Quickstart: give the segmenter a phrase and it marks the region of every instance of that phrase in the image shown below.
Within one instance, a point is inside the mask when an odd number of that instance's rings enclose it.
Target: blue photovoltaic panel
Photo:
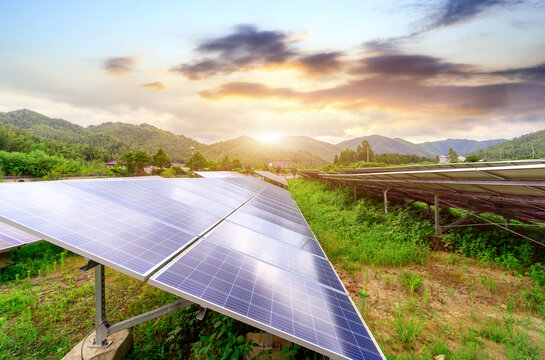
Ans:
[[[223,204],[231,209],[235,209],[256,194],[254,192],[232,186],[223,179],[165,179],[164,182],[175,187],[204,198],[210,202],[214,202],[218,204]]]
[[[110,201],[77,189],[64,182],[34,182],[30,183],[1,184],[0,189],[0,197],[3,201],[0,211],[0,216],[46,236],[44,239],[140,279],[157,265],[173,255],[189,243],[194,236]]]
[[[381,353],[346,293],[333,290],[303,277],[263,262],[242,253],[216,243],[208,239],[200,241],[173,263],[149,280],[151,284],[270,332],[330,356],[352,359],[373,360],[383,359]]]
[[[295,208],[288,205],[285,205],[280,202],[264,196],[261,195],[261,194],[252,199],[252,204],[256,206],[259,204],[264,206],[271,207],[279,211],[299,218],[299,219],[303,219],[302,215],[298,208]]]
[[[237,172],[231,171],[197,171],[194,173],[204,178],[217,178],[236,177],[243,177],[245,176]]]
[[[226,221],[221,224],[206,236],[206,238],[218,244],[238,251],[275,266],[318,282],[322,284],[344,292],[344,289],[332,266],[327,259],[313,254],[280,241],[275,240],[238,225]]]
[[[148,188],[138,185],[138,182],[118,181],[73,181],[68,184],[96,195],[113,201],[162,221],[166,222],[194,235],[199,235],[212,226],[219,222],[222,218],[210,214],[197,208],[200,203],[191,203],[193,204],[182,203],[154,192]]]
[[[30,243],[36,242],[42,240],[35,236],[8,225],[0,222],[0,252],[16,247]]]
[[[259,218],[240,211],[238,211],[227,218],[227,221],[232,222],[277,240],[285,242],[295,247],[304,249],[320,256],[325,257],[325,256],[317,241],[313,238],[308,237],[304,235],[268,221]]]
[[[308,237],[312,237],[313,235],[310,229],[306,226],[296,222],[289,220],[282,216],[277,215],[268,211],[263,210],[249,203],[242,207],[239,211],[247,214],[252,215],[275,224],[287,229],[297,232]]]

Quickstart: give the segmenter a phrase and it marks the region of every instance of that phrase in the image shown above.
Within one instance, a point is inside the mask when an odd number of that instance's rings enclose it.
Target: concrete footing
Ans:
[[[283,339],[273,335],[273,345],[272,349],[266,347],[266,333],[247,333],[246,338],[259,345],[254,347],[251,353],[251,358],[255,358],[261,351],[268,350],[270,353],[270,355],[262,355],[259,359],[274,360],[285,360],[285,355],[281,353],[283,347],[292,345],[288,340]],[[249,360],[245,355],[244,360]]]
[[[109,335],[107,339],[113,342],[106,348],[91,348],[87,346],[92,344],[96,334],[93,332],[86,340],[83,349],[83,359],[88,360],[120,360],[125,357],[132,347],[133,341],[132,335],[128,329]],[[82,360],[81,353],[82,342],[79,342],[67,355],[63,356],[63,360]]]

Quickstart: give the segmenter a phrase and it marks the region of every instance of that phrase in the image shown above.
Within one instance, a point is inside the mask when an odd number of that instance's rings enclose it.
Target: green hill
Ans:
[[[295,150],[309,152],[331,162],[333,161],[335,154],[341,153],[339,152],[345,149],[339,146],[326,142],[317,140],[307,136],[288,136],[281,138],[278,142],[282,148],[291,150]]]
[[[182,135],[176,135],[168,131],[160,129],[148,124],[135,125],[117,122],[111,122],[83,127],[61,119],[54,119],[30,110],[19,110],[6,113],[0,113],[0,124],[22,131],[26,134],[38,137],[35,142],[45,139],[62,144],[78,152],[91,151],[101,153],[100,157],[94,156],[93,159],[98,158],[106,160],[119,156],[128,151],[143,150],[153,154],[159,147],[163,148],[172,160],[178,162],[187,160],[191,155],[193,147],[208,158],[214,160],[220,160],[226,155],[232,158],[239,158],[243,163],[260,166],[272,160],[290,160],[299,166],[310,167],[324,165],[328,163],[321,157],[299,149],[292,143],[292,148],[288,147],[268,145],[247,137],[242,137],[209,145],[204,144]]]
[[[465,139],[448,139],[440,141],[428,142],[416,144],[427,149],[435,153],[442,155],[446,155],[451,147],[453,149],[459,154],[466,154],[483,149],[487,148],[496,144],[506,141],[506,139],[497,139],[481,141]]]
[[[256,166],[260,166],[273,160],[289,160],[301,167],[314,167],[326,165],[328,162],[322,158],[309,152],[294,150],[288,150],[281,146],[266,144],[247,136],[241,136],[237,138],[211,144],[208,148],[203,150],[203,154],[208,158],[218,161],[224,156],[231,158],[240,158],[242,162]]]
[[[472,154],[488,160],[513,159],[545,158],[545,130],[541,130],[505,141],[487,148],[473,152]],[[532,155],[532,146],[534,150]]]
[[[378,135],[371,135],[347,140],[337,144],[337,146],[343,149],[348,148],[354,150],[364,140],[368,141],[374,153],[378,154],[395,153],[420,156],[433,158],[438,154],[418,145],[396,137],[395,139]]]

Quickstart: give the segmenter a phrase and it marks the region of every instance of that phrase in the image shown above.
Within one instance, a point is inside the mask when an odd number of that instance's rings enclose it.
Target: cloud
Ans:
[[[162,90],[166,89],[166,86],[161,82],[153,82],[149,83],[141,84],[141,87],[148,88],[150,88],[158,90]]]
[[[351,73],[356,74],[374,74],[387,75],[391,77],[398,76],[404,76],[418,78],[429,78],[441,75],[467,75],[468,66],[446,62],[438,58],[424,55],[418,55],[414,54],[410,55],[402,54],[386,54],[377,56],[367,57],[361,60],[359,65],[351,69]]]
[[[541,82],[545,82],[545,63],[544,63],[531,67],[515,68],[499,71],[491,72],[490,75],[498,75],[507,77],[512,79],[530,81]]]
[[[118,75],[123,75],[131,71],[134,64],[136,62],[134,58],[130,57],[116,57],[105,60],[103,66],[104,70],[111,74]]]
[[[344,62],[340,59],[344,53],[336,51],[337,52],[324,52],[312,55],[305,56],[299,57],[296,61],[308,75],[321,75],[342,70],[344,66]]]
[[[509,6],[519,4],[523,2],[522,0],[448,0],[443,3],[441,8],[433,15],[431,28],[447,26],[462,22],[467,21],[488,10],[491,8]]]
[[[429,85],[413,79],[392,78],[387,76],[377,76],[369,78],[353,81],[326,89],[306,92],[302,92],[287,88],[275,88],[256,83],[228,83],[214,89],[201,92],[200,95],[208,99],[217,100],[232,96],[260,99],[271,98],[278,98],[298,103],[298,106],[317,109],[332,109],[348,111],[357,111],[369,109],[378,109],[403,113],[410,113],[428,116],[482,116],[495,113],[514,114],[541,110],[545,110],[545,85],[528,83],[510,83],[487,85],[468,86],[446,85]]]
[[[260,83],[240,82],[233,82],[224,84],[214,89],[198,92],[203,97],[212,100],[217,100],[226,97],[237,97],[264,98],[273,97],[286,99],[287,98],[295,98],[299,96],[297,92],[288,88],[274,88]]]
[[[181,73],[190,79],[198,79],[220,74],[227,74],[250,67],[274,65],[281,65],[298,54],[295,50],[290,49],[291,40],[288,34],[278,31],[261,31],[251,25],[240,25],[235,27],[234,32],[224,37],[206,40],[197,47],[196,51],[201,54],[213,56],[190,64],[181,64],[172,69]]]

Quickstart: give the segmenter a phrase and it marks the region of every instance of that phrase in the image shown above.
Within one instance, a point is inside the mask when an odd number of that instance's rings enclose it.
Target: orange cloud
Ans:
[[[150,83],[142,84],[139,86],[146,88],[150,88],[158,90],[162,90],[166,89],[166,86],[161,82],[152,82]]]

